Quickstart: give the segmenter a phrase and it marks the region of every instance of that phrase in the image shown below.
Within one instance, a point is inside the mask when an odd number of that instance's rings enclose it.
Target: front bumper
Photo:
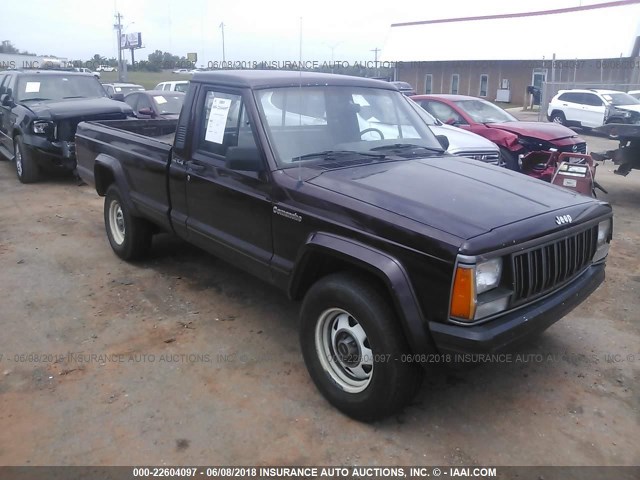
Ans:
[[[65,141],[52,141],[44,137],[33,135],[25,139],[26,146],[29,147],[34,155],[34,159],[40,166],[52,166],[72,170],[76,168],[75,142]]]
[[[430,331],[437,349],[443,353],[487,353],[499,351],[532,335],[543,331],[559,320],[581,303],[602,283],[605,277],[605,265],[601,263],[590,267],[571,283],[560,290],[527,306],[480,325],[468,327],[434,322],[429,322]]]

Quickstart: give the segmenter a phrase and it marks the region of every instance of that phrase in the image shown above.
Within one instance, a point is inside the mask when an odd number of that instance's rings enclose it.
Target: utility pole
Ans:
[[[122,63],[121,37],[122,29],[122,22],[123,16],[118,12],[115,16],[118,22],[114,24],[114,28],[117,33],[117,41],[118,63],[118,82],[124,82]]]
[[[224,23],[221,23],[219,26],[220,30],[221,28],[222,42],[222,61],[225,62],[225,46],[224,27]]]
[[[379,70],[378,67],[378,53],[380,50],[380,49],[376,47],[376,48],[371,50],[375,55],[375,60],[376,76],[380,76]]]

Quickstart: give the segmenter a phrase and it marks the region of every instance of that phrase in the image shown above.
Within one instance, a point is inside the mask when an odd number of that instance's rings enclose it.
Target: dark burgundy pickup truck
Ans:
[[[611,205],[482,162],[448,155],[408,100],[394,86],[381,81],[343,76],[293,72],[227,71],[194,74],[179,120],[129,120],[80,123],[76,138],[79,175],[105,197],[104,218],[109,241],[116,254],[127,261],[146,254],[154,231],[169,231],[283,289],[293,299],[302,299],[300,318],[301,350],[311,377],[328,400],[348,415],[365,421],[383,417],[403,407],[418,389],[423,372],[420,362],[439,352],[493,352],[550,326],[580,303],[603,281],[612,228]]]

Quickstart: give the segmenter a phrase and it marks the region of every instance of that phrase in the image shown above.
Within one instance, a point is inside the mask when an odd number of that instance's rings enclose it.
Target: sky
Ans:
[[[466,0],[426,1],[408,0],[396,1],[326,0],[314,2],[278,0],[258,1],[233,0],[224,2],[205,0],[30,0],[3,2],[1,40],[10,40],[17,48],[42,55],[51,54],[71,60],[87,60],[97,53],[107,57],[117,57],[116,33],[113,29],[115,11],[119,11],[124,17],[122,22],[125,32],[141,32],[144,48],[136,51],[136,59],[144,59],[157,49],[185,57],[188,52],[198,52],[198,65],[205,65],[210,61],[222,60],[222,33],[219,25],[224,22],[225,59],[235,61],[297,61],[300,57],[300,46],[302,42],[302,59],[306,61],[373,61],[376,54],[373,50],[383,48],[392,23],[457,17],[533,11],[600,3],[604,0]],[[524,32],[505,32],[505,38],[519,38]]]

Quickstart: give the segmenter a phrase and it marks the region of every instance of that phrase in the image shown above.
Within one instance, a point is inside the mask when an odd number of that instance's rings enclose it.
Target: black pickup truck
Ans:
[[[603,281],[612,228],[611,205],[482,162],[448,155],[409,102],[393,85],[381,81],[344,76],[293,72],[229,71],[194,74],[179,120],[113,121],[80,123],[76,137],[79,175],[105,197],[104,217],[108,239],[117,256],[130,261],[148,252],[154,231],[169,231],[283,289],[293,299],[301,299],[300,346],[311,377],[328,400],[348,415],[365,421],[383,417],[403,407],[417,390],[424,371],[420,366],[441,353],[496,351],[547,328],[584,300]]]
[[[77,124],[83,120],[114,119],[124,119],[134,114],[127,104],[110,99],[97,79],[91,74],[51,70],[0,71],[0,154],[15,161],[17,177],[23,184],[38,181],[42,169],[63,169],[72,172],[76,166],[74,137]]]

